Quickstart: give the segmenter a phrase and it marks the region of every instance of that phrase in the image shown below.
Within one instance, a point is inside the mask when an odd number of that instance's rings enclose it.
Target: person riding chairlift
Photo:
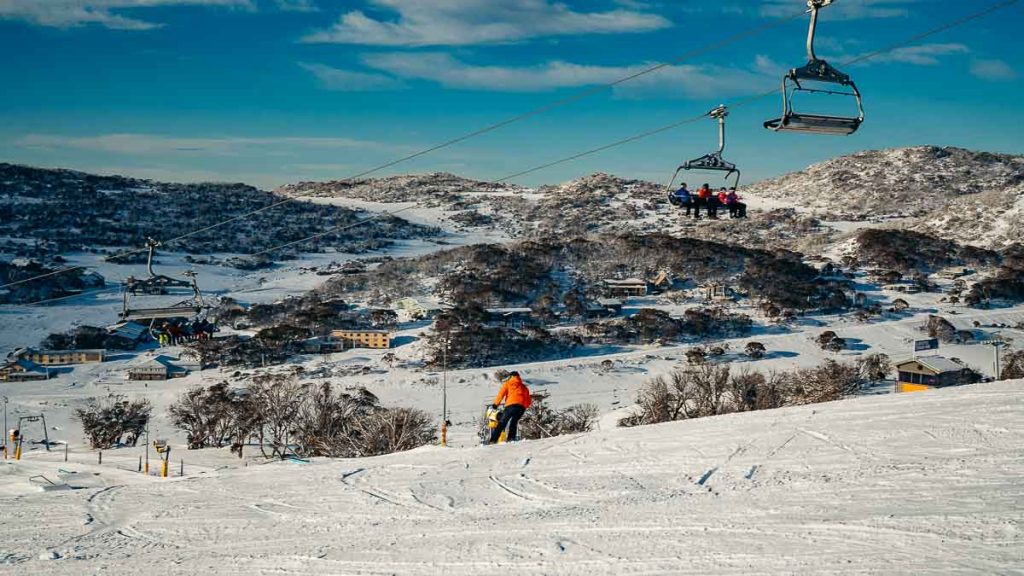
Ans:
[[[695,209],[694,214],[694,219],[700,219],[699,211],[701,206],[707,207],[709,217],[713,217],[712,212],[712,207],[709,202],[711,198],[711,192],[708,184],[705,182],[697,192],[697,197],[694,202]]]
[[[729,210],[729,214],[731,218],[746,218],[746,203],[739,202],[740,198],[737,193],[735,188],[731,188],[727,194],[725,203]]]
[[[691,194],[687,187],[687,183],[683,182],[678,190],[674,193],[674,197],[679,205],[681,207],[685,207],[686,211],[686,216],[690,217],[691,209],[694,205],[693,199]]]
[[[699,191],[699,195],[707,209],[709,219],[718,219],[717,212],[719,205],[717,196],[712,192],[708,183],[704,183]]]

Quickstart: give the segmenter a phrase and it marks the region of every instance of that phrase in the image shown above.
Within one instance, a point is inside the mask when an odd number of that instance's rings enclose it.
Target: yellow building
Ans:
[[[45,366],[50,365],[60,365],[104,362],[106,350],[102,349],[80,350],[38,350],[29,348],[19,350],[14,353],[14,357]]]
[[[335,330],[331,332],[331,337],[350,343],[352,348],[372,348],[383,349],[390,348],[391,338],[389,331],[379,330]]]
[[[944,357],[938,356],[927,356],[901,362],[896,364],[898,375],[896,390],[900,392],[916,392],[941,387],[958,385],[964,383],[963,375],[965,371],[965,367]]]

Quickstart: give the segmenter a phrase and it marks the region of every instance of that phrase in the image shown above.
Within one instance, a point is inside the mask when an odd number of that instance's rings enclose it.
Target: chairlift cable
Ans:
[[[708,113],[703,113],[606,144],[491,181],[493,183],[501,183],[525,175],[591,155],[696,122],[708,116]],[[1015,4],[1021,0],[1004,0],[991,5],[980,11],[969,14],[913,36],[907,39],[843,62],[843,66],[859,63],[968,23]],[[225,222],[179,236],[165,242],[172,242],[271,208],[302,197],[298,195],[247,214],[243,214]],[[778,93],[782,88],[775,88],[771,90],[746,97],[727,105],[731,109],[738,108]],[[84,266],[76,266],[31,278],[21,280],[0,286],[4,288],[74,270],[87,268]],[[392,215],[412,207],[402,209],[375,215],[346,226],[355,227],[387,215]],[[107,290],[99,290],[90,292],[21,305],[30,306],[52,301],[70,298]],[[324,235],[334,230],[318,233],[306,238],[290,242],[287,246],[298,244]],[[642,71],[628,77],[602,86],[603,88],[616,85],[642,75]],[[141,248],[117,255],[114,259],[142,252]],[[771,23],[774,25],[804,15],[803,10],[800,14]],[[280,249],[285,246],[279,246],[254,254],[259,255]],[[665,67],[668,64],[661,64],[651,68],[649,72]],[[363,173],[365,175],[384,168],[380,167]],[[362,176],[356,175],[347,179],[354,179]],[[752,30],[745,34],[753,34]]]
[[[368,176],[394,166],[500,129],[504,127],[568,105],[628,82],[663,69],[712,52],[803,16],[805,10],[790,16],[780,18],[725,38],[719,41],[689,51],[668,61],[656,64],[609,82],[581,90],[523,113],[513,116],[421,150],[376,166],[339,180],[345,182]],[[198,229],[164,240],[162,244],[172,243],[267,211],[301,198],[306,195],[298,194],[268,205]],[[1,289],[64,273],[87,268],[83,266],[75,266],[62,269],[45,274],[0,285]],[[126,251],[110,258],[114,260],[144,252],[142,248]]]
[[[882,48],[843,62],[843,66],[853,65],[893,51],[948,30],[968,23],[1015,4],[1021,0],[1003,0],[980,11],[975,12]],[[565,157],[494,181],[499,183],[514,178],[568,162],[651,136],[688,124],[696,122],[708,116],[707,113],[688,118],[604,145]],[[726,105],[730,110],[742,107],[776,94],[782,90],[777,87],[770,90],[744,97]]]

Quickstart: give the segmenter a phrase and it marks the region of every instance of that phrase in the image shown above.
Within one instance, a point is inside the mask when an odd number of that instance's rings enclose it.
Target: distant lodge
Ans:
[[[161,381],[173,378],[179,378],[188,375],[189,369],[174,364],[172,359],[162,355],[154,358],[146,359],[129,367],[127,371],[127,376],[130,381]]]
[[[25,360],[42,366],[77,364],[105,362],[106,357],[106,349],[60,350],[39,350],[32,348],[20,348],[11,353],[8,358],[12,360]]]
[[[611,297],[629,298],[630,297],[642,297],[648,295],[650,291],[650,287],[644,279],[631,278],[629,279],[605,279],[603,282],[606,294]]]
[[[894,284],[887,284],[882,286],[883,290],[893,291],[908,294],[915,294],[921,292],[920,287],[914,284],[904,283],[896,283]]]
[[[959,385],[964,383],[964,374],[967,369],[963,366],[949,359],[939,356],[923,356],[895,364],[898,374],[896,392],[916,392],[936,388]]]
[[[11,382],[18,382],[47,380],[49,375],[45,368],[41,368],[37,365],[26,360],[7,361],[0,366],[0,381]]]
[[[383,330],[355,329],[357,330],[335,330],[330,333],[330,338],[340,346],[338,349],[355,348],[363,348],[386,349],[391,347],[391,335],[389,331]],[[331,340],[322,340],[330,346]]]
[[[432,319],[442,312],[443,308],[439,306],[420,302],[416,298],[407,297],[398,300],[393,303],[393,308],[397,311],[404,311],[411,319]]]

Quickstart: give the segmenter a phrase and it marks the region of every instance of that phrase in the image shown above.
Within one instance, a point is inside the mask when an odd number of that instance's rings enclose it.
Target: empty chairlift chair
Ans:
[[[808,0],[807,4],[811,15],[807,40],[808,63],[803,67],[791,69],[783,78],[782,87],[784,109],[781,117],[764,122],[764,127],[776,131],[788,131],[832,135],[848,135],[857,131],[864,119],[864,114],[861,95],[850,75],[843,73],[815,55],[814,48],[814,41],[819,10],[831,4],[835,0]],[[821,94],[855,99],[857,109],[857,116],[844,116],[798,112],[794,107],[794,97],[800,93]]]
[[[729,115],[726,106],[721,105],[706,114],[710,117],[717,120],[719,127],[719,146],[717,150],[693,160],[686,161],[677,168],[668,186],[668,192],[670,199],[674,192],[673,187],[680,171],[706,171],[724,173],[724,177],[728,183],[729,178],[734,178],[731,187],[734,188],[738,187],[740,172],[735,164],[722,158],[725,145],[725,118]]]

